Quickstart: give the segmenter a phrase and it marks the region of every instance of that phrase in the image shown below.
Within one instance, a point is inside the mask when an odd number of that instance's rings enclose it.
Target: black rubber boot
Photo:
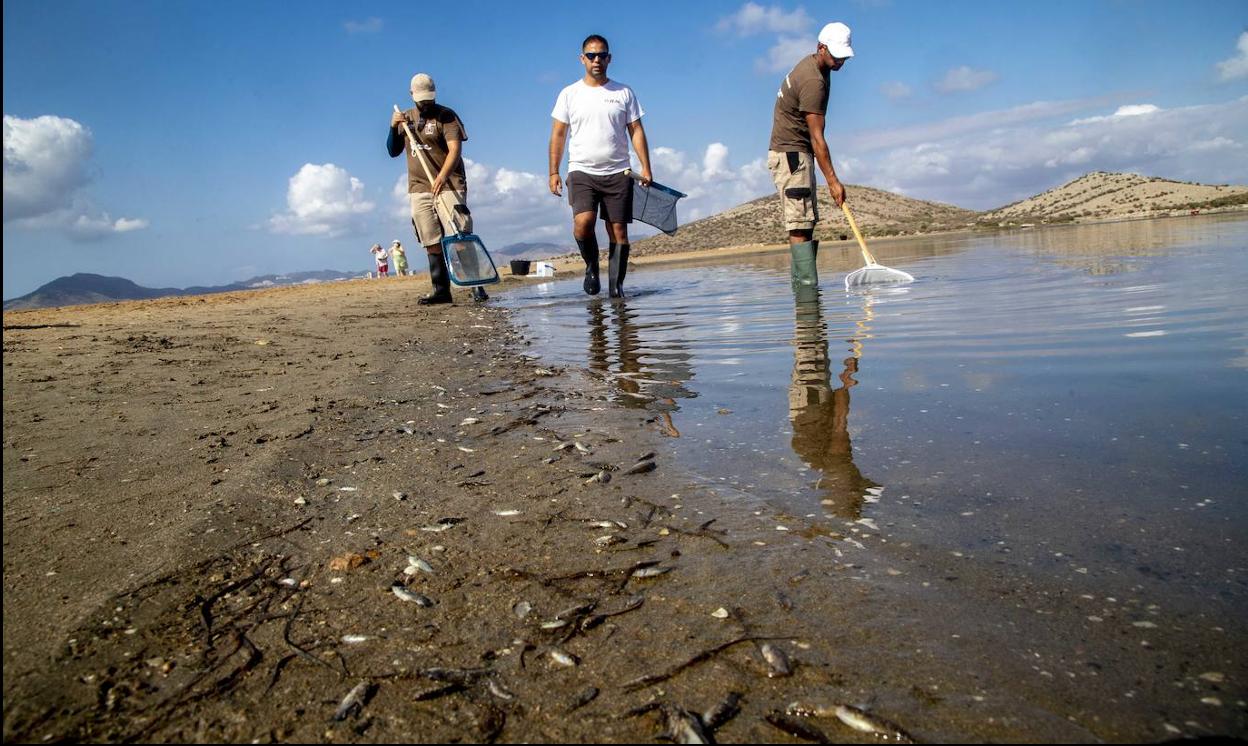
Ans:
[[[613,244],[609,244],[609,296],[613,298],[620,298],[624,297],[622,289],[627,270],[630,248],[630,244]]]
[[[600,293],[599,264],[600,254],[596,234],[584,240],[577,240],[578,249],[586,265],[585,278],[583,284],[584,291],[591,296]]]
[[[433,288],[433,293],[419,299],[418,304],[422,305],[445,304],[453,303],[450,287],[449,272],[443,255],[440,251],[436,253],[428,253],[431,281]]]
[[[473,287],[472,293],[472,297],[474,301],[479,303],[488,300],[489,297],[483,286],[478,285]]]

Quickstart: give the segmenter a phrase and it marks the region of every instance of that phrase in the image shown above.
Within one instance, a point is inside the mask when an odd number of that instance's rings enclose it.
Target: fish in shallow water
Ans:
[[[896,724],[858,708],[848,705],[841,704],[836,706],[832,712],[839,721],[852,728],[859,731],[875,734],[883,739],[898,743],[914,743],[913,738]]]
[[[708,730],[715,730],[736,716],[740,711],[741,694],[736,692],[730,692],[726,698],[702,715],[702,722]]]

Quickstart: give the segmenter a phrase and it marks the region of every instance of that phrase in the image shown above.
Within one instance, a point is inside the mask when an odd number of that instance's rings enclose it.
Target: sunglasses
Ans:
[[[609,59],[611,53],[607,52],[583,52],[583,55],[592,62],[601,59],[605,61]]]

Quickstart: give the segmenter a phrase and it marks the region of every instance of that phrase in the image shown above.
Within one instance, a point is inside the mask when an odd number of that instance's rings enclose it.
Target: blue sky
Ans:
[[[398,238],[414,246],[399,183],[404,165],[387,157],[383,143],[392,105],[409,106],[408,79],[420,70],[435,77],[441,102],[457,110],[467,126],[471,205],[485,243],[499,247],[519,241],[568,241],[570,216],[566,203],[545,191],[550,109],[560,88],[580,77],[579,41],[590,32],[608,36],[614,56],[610,77],[633,86],[644,108],[657,179],[691,194],[681,205],[682,221],[705,216],[770,191],[764,162],[777,81],[813,44],[821,24],[837,19],[851,26],[856,57],[832,77],[827,136],[841,180],[976,209],[1001,206],[1093,170],[1121,170],[1206,183],[1248,183],[1248,7],[1242,0],[1180,4],[1169,2],[936,3],[871,0],[830,4],[695,2],[544,3],[359,4],[70,0],[56,4],[11,0],[4,3],[4,298],[15,297],[65,273],[88,272],[124,276],[151,287],[221,284],[260,274],[327,268],[367,271],[370,244]]]

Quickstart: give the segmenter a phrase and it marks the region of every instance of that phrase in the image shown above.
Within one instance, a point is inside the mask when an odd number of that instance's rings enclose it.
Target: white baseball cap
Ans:
[[[428,75],[424,73],[418,73],[411,78],[411,91],[414,102],[429,101],[435,100],[436,96],[436,88],[433,79]]]
[[[834,22],[825,25],[818,35],[818,42],[826,46],[833,57],[841,59],[853,58],[854,54],[851,44],[851,29],[842,22]]]

